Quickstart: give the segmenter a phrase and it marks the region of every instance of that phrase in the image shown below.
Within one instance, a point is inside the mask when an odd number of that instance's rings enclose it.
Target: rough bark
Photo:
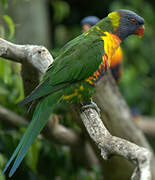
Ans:
[[[103,159],[108,160],[111,156],[116,155],[121,156],[127,159],[132,162],[132,163],[137,165],[133,174],[131,178],[133,180],[137,178],[137,176],[139,180],[151,180],[151,172],[150,168],[151,153],[147,149],[140,147],[135,144],[115,136],[112,136],[103,124],[102,120],[99,117],[99,116],[95,110],[90,108],[81,112],[81,118],[89,134],[96,144],[101,151],[101,155]],[[121,178],[125,179],[122,177],[121,177]]]
[[[42,46],[30,45],[17,45],[9,42],[0,38],[0,57],[2,57],[18,63],[21,63],[22,65],[21,75],[23,80],[24,88],[25,95],[27,95],[39,84],[41,76],[44,74],[48,67],[53,61],[53,58],[46,48]]]

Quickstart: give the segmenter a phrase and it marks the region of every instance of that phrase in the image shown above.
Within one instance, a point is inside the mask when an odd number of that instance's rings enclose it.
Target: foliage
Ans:
[[[51,1],[52,4],[54,9],[54,14],[53,18],[54,22],[59,23],[66,17],[68,16],[70,11],[70,7],[68,3],[64,1],[58,0],[60,1]]]
[[[14,35],[15,29],[14,24],[11,18],[12,17],[10,17],[7,15],[3,15],[3,17],[7,24],[10,32],[8,38],[8,39],[12,39]]]
[[[9,15],[5,14],[7,13],[8,3],[7,4],[6,0],[1,0],[1,4],[0,5],[2,4],[2,11],[0,15],[0,20],[1,18],[0,25],[0,37],[7,38],[9,40],[11,40],[13,38],[15,31],[15,27],[14,23],[12,19]]]
[[[9,61],[3,60],[1,57],[0,62],[0,100],[1,104],[7,107],[12,109],[12,110],[16,111],[16,110],[13,106],[19,102],[24,96],[23,88],[22,83],[22,82],[19,71],[20,71],[20,65],[18,64],[13,63]],[[17,111],[19,109],[18,107]]]
[[[22,111],[18,108],[14,107],[14,105],[18,102],[24,97],[24,93],[23,89],[22,82],[20,75],[20,65],[16,63],[13,63],[9,61],[3,60],[1,57],[0,59],[0,103],[5,106],[13,110],[14,111],[18,112]],[[8,5],[7,1],[3,0],[1,1],[3,6],[2,11],[0,15],[1,19],[0,24],[0,37],[10,40],[12,40],[14,36],[15,28],[14,22],[10,16],[6,14],[7,12],[7,5]]]

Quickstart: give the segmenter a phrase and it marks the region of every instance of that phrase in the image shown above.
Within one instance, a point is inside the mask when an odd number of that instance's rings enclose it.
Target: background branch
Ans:
[[[27,125],[28,123],[24,118],[9,110],[5,108],[0,105],[0,120],[3,121],[3,122],[8,124],[12,126],[19,127]]]
[[[146,116],[138,115],[135,119],[134,117],[134,121],[139,128],[150,138],[153,138],[154,140],[155,136],[155,118],[153,118]]]

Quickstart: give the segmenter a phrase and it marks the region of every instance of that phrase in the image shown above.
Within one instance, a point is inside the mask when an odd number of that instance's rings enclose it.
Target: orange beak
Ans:
[[[139,37],[143,37],[145,30],[145,28],[143,24],[142,26],[141,26],[136,30],[135,34],[141,36]]]

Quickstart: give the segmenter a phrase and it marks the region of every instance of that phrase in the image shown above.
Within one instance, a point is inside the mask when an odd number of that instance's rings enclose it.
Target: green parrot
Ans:
[[[113,55],[119,46],[122,41],[127,37],[132,34],[136,34],[142,36],[144,33],[144,19],[135,13],[131,11],[127,10],[118,10],[111,13],[105,18],[99,21],[96,25],[92,27],[87,31],[82,34],[69,42],[61,49],[59,54],[54,61],[49,67],[42,80],[39,86],[36,87],[32,93],[21,102],[22,105],[33,101],[38,99],[38,102],[34,111],[33,117],[28,127],[14,152],[3,170],[2,174],[6,171],[11,163],[15,158],[15,161],[9,173],[9,177],[11,177],[19,166],[30,146],[34,140],[41,131],[47,122],[49,117],[54,111],[55,106],[60,103],[75,103],[89,104],[94,91],[95,87],[97,83],[104,74],[107,68],[110,67],[111,59]]]

